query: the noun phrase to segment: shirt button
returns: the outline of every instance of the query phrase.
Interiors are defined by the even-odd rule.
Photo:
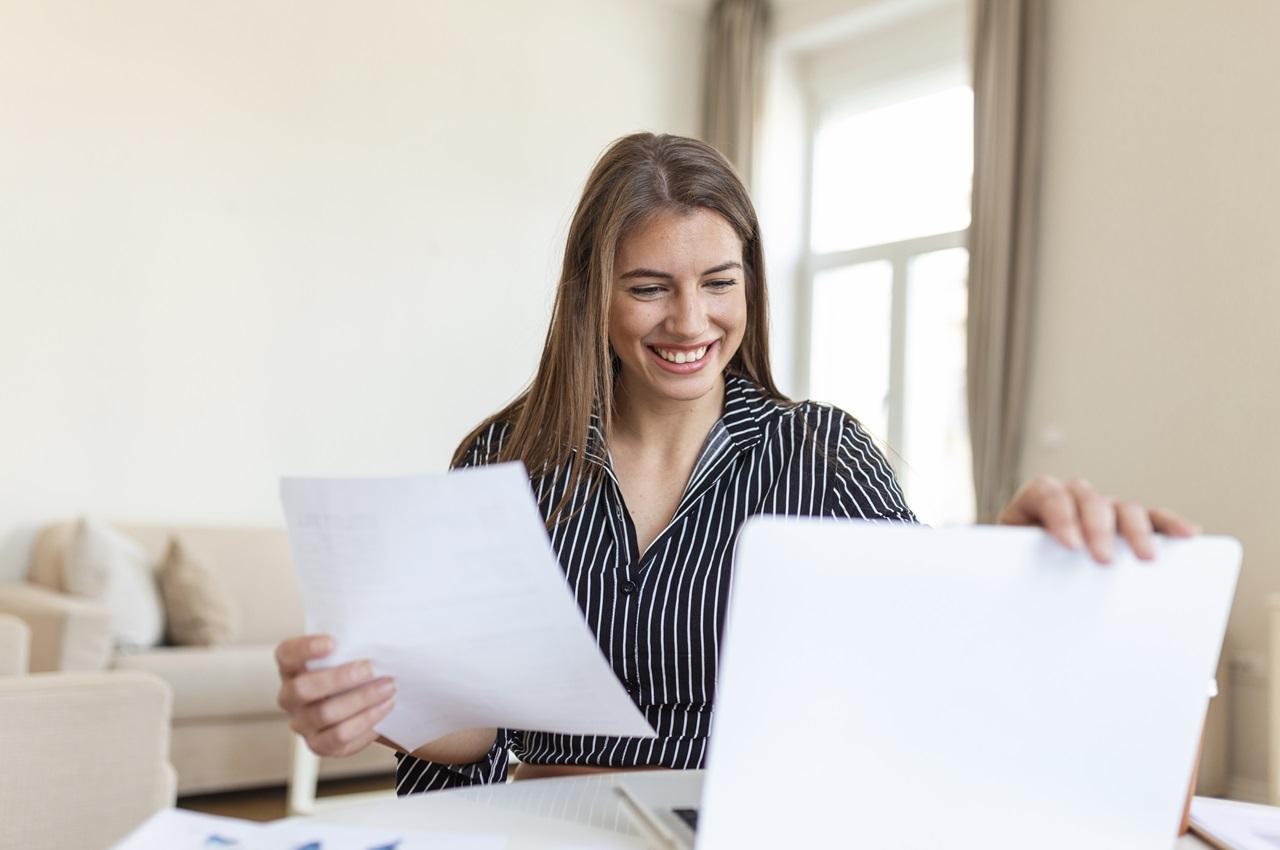
[[[620,587],[623,594],[630,595],[635,593],[638,589],[638,585],[634,581],[628,580],[622,583]]]

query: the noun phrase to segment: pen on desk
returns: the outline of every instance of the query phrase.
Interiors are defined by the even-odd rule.
[[[680,846],[678,840],[666,826],[656,817],[650,809],[635,798],[623,784],[614,784],[614,790],[621,799],[624,805],[641,827],[650,833],[650,837],[661,842],[663,846],[670,848],[676,848]]]

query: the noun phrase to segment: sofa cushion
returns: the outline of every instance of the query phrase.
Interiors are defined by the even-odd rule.
[[[224,645],[233,642],[235,629],[235,612],[231,598],[218,574],[208,569],[202,561],[191,556],[175,537],[170,543],[156,575],[165,610],[166,632],[169,643],[179,646],[209,646]]]
[[[157,564],[171,539],[179,539],[186,550],[220,576],[232,599],[237,618],[236,643],[247,645],[277,642],[302,633],[304,626],[303,607],[286,532],[281,528],[265,528],[204,526],[124,525],[119,530],[139,543]],[[27,576],[29,581],[56,590],[66,590],[62,580],[66,550],[74,523],[55,523],[43,527],[34,540]]]
[[[156,646],[162,640],[164,627],[163,609],[154,575],[154,562],[137,542],[102,522],[82,518],[76,525],[67,552],[63,577],[66,589],[71,594],[101,601],[109,612],[112,636],[117,646],[127,648],[144,648]]]
[[[175,721],[272,715],[285,716],[276,703],[279,682],[273,645],[220,647],[162,647],[149,651],[116,656],[115,665],[118,669],[140,670],[154,674],[170,684],[174,693],[173,717]]]

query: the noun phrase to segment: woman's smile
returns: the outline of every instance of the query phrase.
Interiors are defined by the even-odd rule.
[[[687,374],[701,370],[709,362],[714,362],[720,340],[715,340],[694,346],[656,345],[645,346],[662,368],[675,374]]]

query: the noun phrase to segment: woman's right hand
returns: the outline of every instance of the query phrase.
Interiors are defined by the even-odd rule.
[[[310,750],[321,756],[349,756],[362,750],[379,738],[374,726],[390,712],[394,704],[395,682],[389,677],[374,678],[371,661],[360,660],[329,668],[308,670],[306,663],[329,655],[334,649],[333,639],[327,635],[305,635],[284,640],[276,648],[276,657],[281,683],[277,703],[289,715],[291,729],[304,738]]]

